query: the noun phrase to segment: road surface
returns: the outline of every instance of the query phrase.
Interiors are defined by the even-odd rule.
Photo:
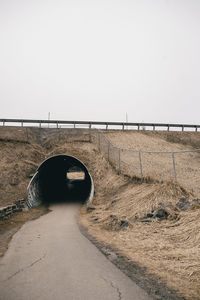
[[[14,236],[4,257],[0,258],[0,300],[114,300],[150,300],[149,296],[110,262],[97,248],[80,233],[77,223],[77,215],[80,205],[78,204],[54,204],[49,208],[53,211],[36,220],[26,223]]]

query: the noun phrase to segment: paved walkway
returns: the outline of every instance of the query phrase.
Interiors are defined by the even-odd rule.
[[[14,236],[4,257],[0,259],[0,300],[112,300],[116,299],[129,300],[150,300],[150,297],[119,270],[89,241],[80,233],[76,220],[76,216],[80,207],[78,204],[60,204],[49,207],[53,211],[36,220],[26,223]]]

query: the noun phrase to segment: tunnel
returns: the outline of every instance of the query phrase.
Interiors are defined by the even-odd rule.
[[[35,174],[31,180],[28,186],[28,192],[27,203],[28,207],[32,207],[40,205],[42,203],[47,205],[52,203],[63,202],[72,202],[90,203],[92,200],[94,192],[94,187],[93,180],[86,166],[78,159],[72,156],[64,155],[55,155],[45,160],[38,168]]]

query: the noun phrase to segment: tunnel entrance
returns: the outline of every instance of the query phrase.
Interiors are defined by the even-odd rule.
[[[88,170],[84,164],[79,160],[73,156],[61,155],[57,155],[49,158],[44,161],[38,168],[36,173],[32,179],[28,187],[28,203],[32,206],[36,206],[42,203],[48,204],[58,202],[69,202],[74,201],[83,203],[87,201],[93,197],[93,181],[91,176]]]

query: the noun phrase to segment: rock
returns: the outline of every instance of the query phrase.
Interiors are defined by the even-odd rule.
[[[92,211],[96,209],[94,205],[90,204],[89,204],[86,209],[88,212]]]
[[[146,223],[152,222],[152,218],[147,218],[149,219],[144,219],[140,220],[141,222]]]
[[[167,219],[169,215],[169,211],[168,213],[167,210],[163,208],[161,208],[156,211],[155,212],[153,217],[156,218],[163,219]]]
[[[121,229],[128,226],[128,222],[125,220],[121,220],[120,223],[120,227]]]
[[[114,215],[110,215],[110,217],[112,220],[116,220],[117,222],[118,218],[118,217]]]
[[[176,204],[176,205],[180,210],[184,211],[188,210],[188,209],[190,206],[190,202],[184,197],[182,197]]]
[[[170,203],[159,203],[157,209],[153,209],[152,208],[151,213],[148,213],[139,221],[144,222],[150,222],[153,220],[151,219],[157,218],[161,220],[168,219],[173,220],[178,218],[178,211],[177,207],[176,207]]]
[[[96,221],[100,218],[96,217],[98,216],[94,216],[90,218],[90,220],[95,221]]]
[[[116,204],[116,200],[112,200],[111,204],[112,206],[115,202]]]
[[[145,216],[148,218],[153,218],[154,215],[151,213],[149,213]]]

